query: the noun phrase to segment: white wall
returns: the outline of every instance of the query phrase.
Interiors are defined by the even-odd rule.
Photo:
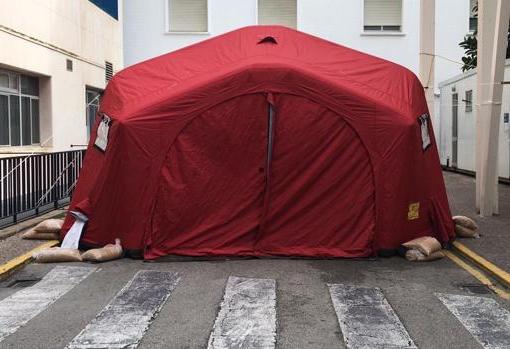
[[[297,0],[297,21],[299,30],[396,62],[418,73],[419,55],[419,22],[420,0],[403,0],[403,18],[402,33],[393,34],[363,33],[363,0]],[[257,24],[257,0],[209,0],[209,34],[183,34],[166,32],[166,0],[124,0],[124,53],[126,66],[148,59],[237,28]],[[436,60],[436,82],[460,73],[460,58],[463,52],[457,45],[468,32],[469,18],[469,0],[436,0],[436,53],[443,57]]]
[[[298,0],[298,29],[303,31],[352,48],[384,58],[402,65],[418,73],[419,55],[419,22],[415,19],[419,18],[419,0],[404,0],[403,11],[402,33],[393,34],[389,33],[382,35],[378,33],[363,34],[363,1],[359,0]]]
[[[105,61],[112,62],[116,71],[123,67],[122,48],[122,24],[105,13],[87,0],[30,0],[16,1],[0,0],[0,24],[5,28],[0,31],[0,67],[38,76],[40,85],[40,104],[41,142],[50,139],[45,145],[45,150],[35,146],[36,151],[44,150],[49,151],[68,149],[71,144],[85,144],[87,140],[85,90],[86,86],[102,89],[106,86],[104,66]],[[26,152],[28,147],[11,147],[2,148],[2,152]],[[66,59],[73,60],[73,72],[66,71]]]
[[[439,139],[439,133],[443,132],[440,121],[441,115],[440,107],[441,101],[439,84],[445,80],[461,73],[461,58],[464,54],[464,50],[458,45],[469,32],[470,0],[436,0],[436,12],[435,53],[436,55],[434,64],[435,72],[434,76],[435,82],[434,92],[435,96],[434,127],[436,131],[436,138]]]
[[[168,33],[166,29],[166,0],[124,0],[124,62],[126,66],[178,49],[219,34],[256,23],[256,1],[250,0],[237,1],[233,0],[209,0],[209,34],[194,34]]]
[[[450,166],[452,157],[452,89],[454,87],[459,97],[458,120],[458,168],[473,171],[475,170],[476,114],[474,102],[476,99],[476,71],[471,70],[468,73],[459,75],[444,82],[440,85],[441,95],[441,126],[440,149],[441,162],[445,165],[450,158]],[[504,85],[503,92],[502,107],[500,124],[498,162],[499,166],[499,177],[510,178],[510,133],[503,122],[503,117],[504,113],[510,113],[510,85]],[[465,104],[463,101],[467,90],[473,90],[473,112],[465,112]],[[510,80],[510,60],[507,60],[505,71],[505,81]]]
[[[388,59],[408,67],[414,71],[418,71],[419,29],[416,20],[419,16],[419,0],[404,0],[403,13],[403,34],[369,35],[362,33],[362,0],[297,0],[297,17],[298,29],[350,47]],[[209,0],[209,34],[191,34],[167,33],[165,20],[166,10],[166,0],[124,0],[124,54],[126,66],[163,54],[222,33],[245,26],[257,24],[257,0],[234,1],[230,0]]]

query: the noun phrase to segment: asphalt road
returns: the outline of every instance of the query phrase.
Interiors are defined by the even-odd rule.
[[[475,207],[475,188],[476,184],[474,178],[448,172],[443,172],[449,200],[452,215],[465,215],[475,218],[480,228],[482,239],[469,239],[463,240],[463,243],[476,252],[490,259],[490,260],[506,270],[510,270],[510,260],[508,250],[510,243],[509,237],[510,223],[510,185],[499,184],[498,188],[499,196],[499,214],[491,217],[482,217],[477,214]]]
[[[378,287],[415,344],[418,348],[483,348],[475,338],[439,299],[436,294],[470,295],[495,299],[501,309],[509,309],[508,303],[490,294],[478,294],[462,286],[476,283],[475,279],[447,259],[428,263],[410,263],[399,257],[371,260],[303,260],[283,259],[165,262],[150,263],[126,259],[102,264],[75,263],[71,265],[98,268],[51,304],[13,333],[0,340],[0,348],[65,348],[127,284],[139,270],[154,270],[178,273],[178,282],[169,286],[171,293],[139,343],[139,348],[206,348],[221,306],[229,276],[275,280],[276,348],[346,348],[327,284]],[[19,280],[41,278],[56,266],[31,264],[13,277]],[[5,281],[0,288],[0,310],[5,299],[27,288],[9,286]],[[144,298],[131,295],[129,299],[121,295],[112,303],[132,302],[141,304]],[[149,289],[158,290],[164,286],[154,286],[141,292],[151,298]],[[236,315],[241,316],[251,308],[244,306]],[[120,314],[114,314],[120,323],[127,320]],[[3,316],[0,312],[0,332]],[[130,288],[137,289],[136,283]],[[148,307],[158,307],[151,303]],[[130,318],[132,323],[139,322]]]

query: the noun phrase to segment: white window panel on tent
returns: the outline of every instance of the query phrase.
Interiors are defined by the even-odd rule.
[[[402,28],[402,0],[364,0],[364,31],[381,31],[388,32],[386,31],[400,32]]]
[[[167,0],[167,31],[173,33],[204,33],[208,32],[208,0]]]
[[[281,0],[277,1],[273,0],[258,0],[258,24],[263,25],[281,25],[292,28],[296,29],[297,25],[297,7],[296,0]]]

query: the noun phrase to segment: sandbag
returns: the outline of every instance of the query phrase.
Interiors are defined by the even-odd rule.
[[[480,238],[480,235],[476,232],[478,231],[456,224],[455,227],[455,232],[457,237],[466,238]]]
[[[21,235],[23,239],[45,240],[57,240],[61,237],[59,233],[48,233],[42,232],[44,233],[39,233],[35,231],[31,229]]]
[[[108,244],[101,248],[91,249],[83,253],[82,257],[84,261],[97,262],[103,262],[112,260],[120,258],[122,255],[122,247],[119,239],[115,239],[115,244]]]
[[[428,256],[437,251],[441,250],[441,245],[438,240],[434,238],[429,236],[417,238],[402,244],[406,247],[410,249],[415,249],[423,253],[424,255]]]
[[[51,240],[58,240],[60,237],[60,231],[64,221],[63,219],[48,219],[39,223],[35,226],[22,234],[22,238],[25,239]]]
[[[464,216],[453,216],[452,218],[456,225],[460,225],[461,226],[475,231],[478,230],[478,226],[474,220],[468,217]]]
[[[405,253],[405,258],[409,261],[431,261],[443,258],[445,254],[441,251],[436,251],[427,256],[420,251],[416,249],[410,249]]]
[[[82,258],[79,250],[75,249],[69,249],[57,247],[53,247],[34,253],[33,257],[37,263],[47,263],[70,262],[81,262]]]

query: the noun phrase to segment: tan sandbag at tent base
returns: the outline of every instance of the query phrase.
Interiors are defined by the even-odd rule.
[[[412,261],[430,261],[440,259],[444,257],[444,255],[441,251],[442,247],[438,240],[433,237],[427,236],[424,237],[416,238],[401,245],[407,250],[404,255],[407,260]]]
[[[94,262],[104,262],[120,258],[122,257],[122,247],[119,239],[115,239],[115,244],[109,244],[101,248],[92,249],[81,253],[78,249],[74,249],[55,247],[40,251],[34,254],[33,257],[37,263],[47,263],[70,262],[79,262],[83,261]]]
[[[122,255],[122,247],[120,243],[120,239],[115,239],[115,244],[108,244],[101,248],[91,249],[83,253],[82,257],[84,261],[97,262],[101,262],[108,261],[120,258]]]
[[[60,231],[64,221],[63,219],[46,219],[35,226],[29,229],[21,235],[23,239],[48,240],[58,240],[60,237]]]
[[[455,232],[457,237],[464,238],[480,238],[480,234],[478,232],[478,226],[474,220],[468,217],[464,216],[453,216],[452,218],[455,224]]]
[[[53,247],[34,253],[33,257],[37,263],[48,263],[71,262],[82,262],[82,257],[79,250],[75,249],[63,248],[57,247]]]

